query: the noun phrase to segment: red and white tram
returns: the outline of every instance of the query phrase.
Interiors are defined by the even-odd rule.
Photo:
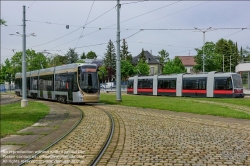
[[[194,74],[187,74],[165,75],[143,76],[138,76],[130,77],[128,81],[127,94],[153,95],[171,96],[208,97],[223,97],[232,98],[239,97],[243,98],[244,96],[241,76],[236,73],[228,73],[208,72],[210,73]]]

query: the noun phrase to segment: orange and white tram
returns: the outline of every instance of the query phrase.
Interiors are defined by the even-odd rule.
[[[88,103],[99,102],[100,92],[100,86],[99,82],[97,64],[90,64],[76,63],[74,64],[70,64],[32,71],[26,73],[27,89],[27,97],[54,100],[64,103],[70,102],[71,103]],[[22,74],[18,72],[15,76],[15,92],[18,96],[22,96]]]

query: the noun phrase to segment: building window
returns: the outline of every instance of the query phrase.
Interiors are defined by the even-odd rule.
[[[154,75],[154,67],[150,67],[150,74],[153,75]]]

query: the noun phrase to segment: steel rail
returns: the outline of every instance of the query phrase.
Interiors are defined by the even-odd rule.
[[[39,152],[35,154],[29,158],[18,165],[19,166],[21,166],[27,163],[31,160],[35,158],[43,152],[50,148],[60,141],[64,138],[76,128],[82,120],[83,118],[83,111],[76,107],[81,113],[80,119],[76,122],[72,128],[62,136],[54,142],[43,149],[39,151],[37,151]]]
[[[97,164],[100,160],[108,147],[112,139],[114,131],[114,122],[113,118],[110,113],[103,109],[99,108],[96,108],[101,110],[103,111],[109,116],[111,123],[111,127],[110,132],[106,141],[101,149],[95,158],[91,161],[89,165],[92,166],[96,166]]]

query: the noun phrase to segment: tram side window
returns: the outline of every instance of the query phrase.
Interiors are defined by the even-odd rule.
[[[73,90],[74,77],[74,73],[69,73],[68,75],[68,79],[66,85],[67,83],[66,88],[66,89],[71,90]]]
[[[44,76],[42,77],[43,81],[43,90],[47,90],[47,82],[48,84],[47,80],[47,76]]]
[[[27,86],[27,90],[31,90],[30,87],[31,87],[30,84],[30,79],[31,81],[30,77],[27,77],[26,81],[28,82],[26,82]]]
[[[217,90],[232,90],[232,81],[231,77],[222,77],[218,78],[215,78],[215,84],[214,89]]]
[[[65,91],[66,89],[67,78],[67,74],[57,74],[55,77],[55,90],[58,91]]]
[[[234,86],[234,88],[243,88],[241,76],[237,74],[238,75],[235,74],[233,75],[232,75]]]
[[[53,75],[46,75],[48,76],[44,76],[45,88],[47,91],[53,91]]]
[[[143,89],[149,89],[147,88],[152,89],[153,87],[153,80],[151,79],[142,79],[138,80],[138,88]]]
[[[22,88],[21,79],[20,78],[16,78],[15,81],[15,89],[21,89]]]
[[[77,80],[77,73],[75,71],[74,75],[73,86],[73,91],[78,91]]]
[[[43,76],[40,76],[39,79],[39,90],[44,90],[44,83]]]
[[[38,77],[37,76],[35,77],[31,77],[31,90],[37,90],[38,88],[38,83],[37,85],[38,81]]]
[[[201,79],[197,78],[199,79],[184,79],[183,82],[183,89],[204,89],[202,90],[206,89],[206,79]]]
[[[128,80],[128,83],[127,88],[133,88],[134,80]]]
[[[205,79],[201,79],[199,80],[198,89],[206,89],[207,80]]]
[[[176,89],[176,79],[174,80],[159,80],[158,83],[158,89]]]

